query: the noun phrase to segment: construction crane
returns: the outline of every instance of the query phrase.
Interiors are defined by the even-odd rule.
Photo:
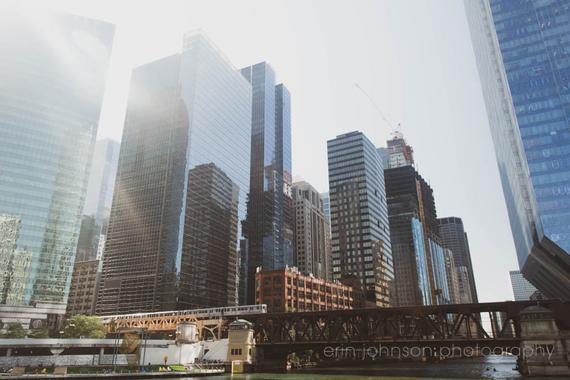
[[[399,122],[398,124],[394,126],[394,124],[390,122],[384,114],[381,109],[374,101],[371,97],[359,84],[355,82],[354,84],[356,88],[362,92],[370,102],[376,110],[385,123],[392,129],[392,134],[399,134],[401,129],[401,125]]]

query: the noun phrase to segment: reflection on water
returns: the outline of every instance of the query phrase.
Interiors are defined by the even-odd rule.
[[[322,368],[307,370],[300,372],[292,372],[280,374],[266,373],[260,373],[240,375],[234,375],[214,376],[200,379],[219,380],[340,380],[354,380],[377,379],[391,380],[434,379],[523,379],[522,375],[515,369],[516,360],[514,357],[490,356],[482,359],[455,360],[439,363],[413,363],[405,362],[384,364],[337,368]],[[533,380],[556,379],[548,377],[532,377]],[[197,378],[185,378],[188,380]]]

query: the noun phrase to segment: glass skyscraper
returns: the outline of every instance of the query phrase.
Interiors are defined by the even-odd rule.
[[[24,14],[3,9],[0,15],[0,131],[0,305],[61,304],[64,313],[73,269],[92,152],[99,119],[115,27],[108,23],[71,15],[28,12]]]
[[[448,284],[448,273],[446,267],[446,263],[444,249],[440,244],[429,238],[430,254],[430,258],[436,292],[435,293],[435,299],[437,304],[447,304],[451,303],[451,299]]]
[[[329,222],[330,225],[331,214],[330,216],[330,201],[329,192],[324,192],[320,194],[323,201],[323,208],[325,216]]]
[[[360,288],[367,304],[385,307],[390,306],[394,277],[394,273],[384,178],[384,172],[381,159],[377,152],[376,148],[362,132],[352,132],[338,136],[327,142],[328,158],[329,185],[332,231],[331,239],[333,276],[334,280],[352,281],[356,292]]]
[[[229,304],[235,303],[235,289],[221,282],[216,272],[235,277],[238,239],[241,235],[241,223],[246,217],[246,201],[249,188],[251,125],[251,86],[206,37],[195,32],[185,35],[182,52],[138,67],[133,72],[118,167],[97,304],[97,314],[108,314],[168,310],[200,306],[218,306],[222,298]],[[204,251],[212,250],[212,257],[204,257]],[[235,269],[220,264],[234,263]],[[211,286],[211,294],[202,290]]]
[[[290,94],[284,85],[276,83],[274,70],[267,63],[263,62],[241,69],[241,74],[251,83],[252,89],[251,130],[251,173],[247,212],[247,220],[243,227],[246,242],[242,243],[241,262],[242,273],[239,279],[243,282],[241,298],[241,304],[255,304],[255,294],[254,290],[256,269],[261,266],[263,270],[280,269],[294,264],[293,249],[293,206],[291,188],[292,175],[291,170],[291,137]]]
[[[106,231],[111,207],[119,155],[120,143],[109,139],[103,139],[96,142],[92,162],[87,189],[76,257],[76,261],[82,261],[99,259],[102,254],[106,238]]]
[[[85,215],[91,215],[95,216],[95,222],[99,225],[103,225],[110,214],[110,212],[119,157],[120,143],[109,139],[103,139],[96,142],[94,151],[83,213]]]
[[[525,277],[548,297],[570,299],[570,157],[570,19],[570,3],[565,0],[524,1],[520,0],[465,0],[465,6],[469,22],[501,178],[520,267]]]
[[[435,202],[432,189],[411,164],[387,169],[384,172],[385,183],[389,220],[392,254],[394,261],[394,293],[392,299],[393,306],[412,306],[436,304],[439,300],[435,297],[440,288],[441,283],[436,281],[436,269],[433,264],[432,239],[438,240]]]
[[[525,301],[530,300],[533,295],[537,295],[538,292],[536,288],[524,278],[523,274],[519,271],[510,271],[509,273],[515,301]]]
[[[437,219],[439,231],[439,236],[442,238],[444,247],[450,249],[453,253],[454,262],[456,267],[464,267],[468,275],[470,294],[470,298],[474,303],[478,303],[478,297],[475,280],[472,262],[467,234],[464,229],[462,218],[454,217],[446,217]]]

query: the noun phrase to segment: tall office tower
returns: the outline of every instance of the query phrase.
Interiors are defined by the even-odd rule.
[[[64,314],[75,257],[92,151],[98,124],[115,26],[108,23],[65,14],[33,13],[21,14],[17,11],[3,9],[0,13],[0,149],[0,217],[3,226],[0,230],[1,254],[0,305],[36,305],[36,309],[45,304],[60,305],[49,309]]]
[[[278,204],[283,204],[280,217],[282,220],[282,232],[280,236],[279,244],[282,248],[285,265],[294,262],[294,228],[295,219],[292,194],[292,157],[291,134],[291,105],[290,94],[287,88],[282,84],[277,84],[275,88],[276,130],[276,158],[278,175],[277,180],[278,185],[277,189],[281,188],[283,190],[277,192],[278,200]]]
[[[96,141],[92,162],[83,212],[84,215],[91,215],[95,216],[95,222],[99,225],[103,224],[110,214],[112,200],[119,157],[120,143],[110,139],[104,139]]]
[[[187,198],[186,203],[184,243],[181,265],[181,272],[187,275],[181,277],[179,301],[180,307],[184,309],[224,306],[235,306],[237,302],[236,278],[237,274],[237,239],[239,188],[225,173],[214,164],[210,163],[196,166],[189,171]]]
[[[514,271],[510,271],[509,273],[515,301],[521,301],[530,300],[534,296],[538,295],[539,291],[529,282],[524,277],[520,270],[516,270]]]
[[[352,132],[341,135],[327,142],[330,199],[331,205],[333,280],[352,281],[353,288],[360,287],[366,303],[384,307],[390,306],[394,276],[384,179],[384,172],[381,160],[375,147],[362,132]]]
[[[462,220],[457,217],[447,217],[445,218],[440,218],[436,221],[438,222],[439,234],[443,241],[443,246],[449,249],[453,252],[455,264],[458,267],[465,267],[467,271],[469,279],[470,295],[472,302],[477,303],[478,299],[472,263],[467,235],[464,229]]]
[[[461,299],[459,289],[459,282],[457,268],[454,260],[453,253],[450,249],[446,248],[444,250],[445,263],[449,293],[450,303],[455,304],[459,304]]]
[[[197,269],[209,276],[211,269],[207,267],[188,269],[187,263],[194,260],[201,265],[215,265],[225,253],[230,261],[241,232],[240,221],[245,219],[249,177],[251,110],[251,87],[204,35],[194,33],[185,34],[182,52],[138,67],[133,72],[112,207],[107,234],[97,306],[97,314],[107,314],[172,310],[187,306],[184,284],[193,283]],[[196,218],[208,219],[215,215],[225,215],[214,223],[196,226]],[[236,218],[227,216],[228,209],[236,196],[238,201]],[[201,261],[205,249],[215,249],[213,261]],[[197,205],[195,201],[202,194],[205,204]],[[217,269],[231,276],[226,266]],[[210,276],[204,284],[216,280]],[[235,236],[235,243],[227,240]]]
[[[294,211],[296,216],[295,223],[295,259],[296,265],[301,272],[305,274],[310,274],[322,279],[328,279],[332,278],[332,274],[330,249],[330,245],[326,240],[330,238],[328,221],[324,214],[322,198],[315,188],[305,181],[293,183],[293,189]]]
[[[446,267],[446,260],[443,246],[436,240],[438,236],[433,236],[429,238],[430,254],[430,259],[433,277],[434,300],[436,304],[447,304],[451,303],[451,298],[448,283],[448,275]]]
[[[436,236],[437,230],[437,219],[433,190],[412,166],[400,166],[384,171],[390,230],[392,253],[394,260],[394,304],[398,306],[405,306],[428,305],[437,303],[436,294],[442,293],[441,282],[437,283],[433,263],[439,263],[440,256],[432,258],[431,249],[435,248],[440,238]]]
[[[85,261],[99,259],[98,252],[102,252],[105,240],[106,232],[111,206],[119,155],[120,143],[109,139],[103,139],[96,142],[91,167],[88,183],[77,251],[76,260]]]
[[[323,204],[323,210],[327,223],[328,229],[326,232],[327,236],[326,237],[327,250],[329,254],[328,258],[330,263],[329,264],[328,275],[327,279],[332,280],[332,256],[331,233],[331,224],[330,205],[330,201],[329,192],[324,192],[320,194]]]
[[[395,168],[403,166],[414,166],[413,151],[412,147],[407,144],[401,132],[397,131],[391,134],[393,139],[387,140],[387,148],[379,148],[381,149],[385,149],[384,153],[386,162],[389,165],[384,168]]]
[[[570,112],[570,88],[567,84],[570,79],[570,64],[567,51],[570,47],[570,4],[565,0],[529,1],[494,0],[465,0],[465,7],[469,23],[501,179],[520,268],[527,279],[547,297],[570,300],[570,203],[566,200],[570,192]]]
[[[456,270],[458,282],[459,298],[459,303],[474,303],[472,296],[469,272],[468,268],[464,266],[456,266]]]
[[[282,84],[276,85],[274,71],[267,63],[263,62],[241,69],[241,73],[252,85],[251,132],[251,153],[250,186],[247,209],[247,219],[244,225],[244,234],[246,241],[242,245],[248,249],[241,251],[241,266],[243,270],[240,276],[240,281],[245,281],[243,289],[241,304],[255,304],[255,278],[256,268],[261,266],[265,270],[279,269],[293,264],[293,217],[291,193],[291,145],[290,96],[288,90]]]
[[[320,195],[323,202],[323,209],[325,216],[330,224],[331,217],[330,210],[330,201],[329,192],[324,192],[320,194]]]

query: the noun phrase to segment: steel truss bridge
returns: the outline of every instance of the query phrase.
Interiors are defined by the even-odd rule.
[[[248,320],[253,323],[255,343],[260,361],[272,366],[276,365],[275,361],[282,362],[288,353],[310,350],[322,352],[325,347],[338,346],[368,347],[372,346],[397,347],[407,346],[436,348],[453,345],[459,347],[519,347],[521,342],[521,312],[526,308],[532,306],[540,306],[550,310],[560,329],[570,330],[570,304],[555,300],[549,301],[496,302],[492,303],[427,306],[392,308],[374,308],[347,310],[292,313],[272,313],[248,316]]]
[[[241,317],[253,323],[256,346],[261,348],[282,345],[295,348],[313,348],[325,345],[352,343],[370,343],[379,342],[396,345],[405,342],[430,342],[436,344],[453,341],[459,344],[471,344],[475,342],[483,342],[493,345],[508,343],[515,344],[520,341],[520,327],[521,311],[530,306],[541,306],[551,310],[560,328],[570,330],[570,304],[555,300],[528,301],[426,306],[391,308],[371,308],[361,309],[279,313],[266,313],[248,309],[244,311],[236,310],[231,312],[214,313],[215,309],[203,309],[209,312],[196,312],[192,310],[156,313],[145,313],[102,317],[107,332],[112,332],[120,329],[143,328],[150,332],[174,332],[180,322],[195,322],[202,338],[209,336],[215,339],[220,338],[227,323]]]

